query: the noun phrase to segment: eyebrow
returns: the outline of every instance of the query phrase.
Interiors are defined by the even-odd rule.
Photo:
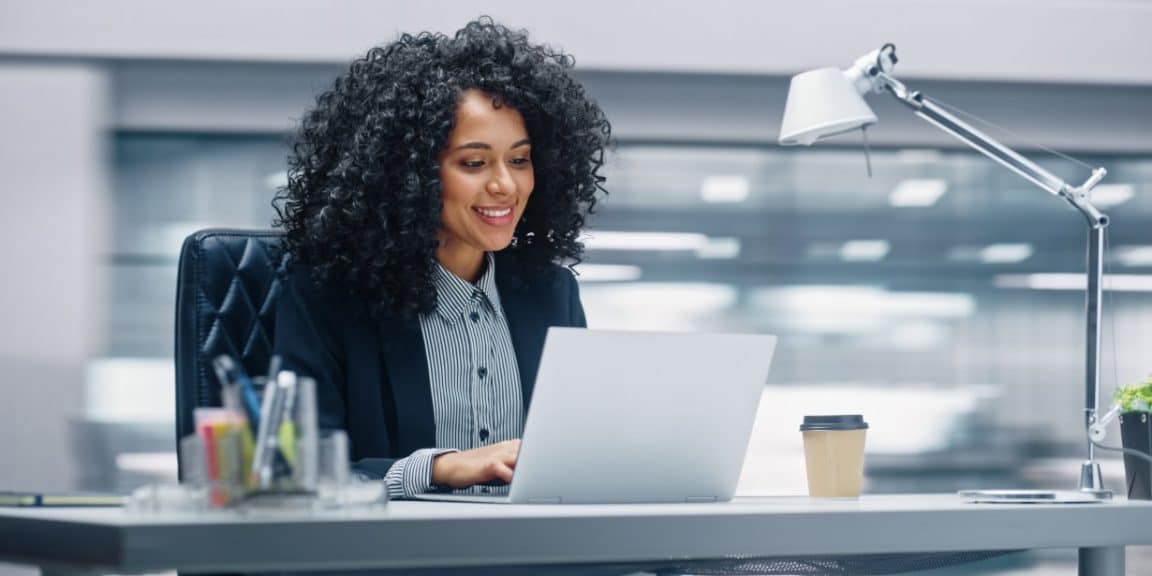
[[[466,149],[477,149],[488,150],[492,149],[492,146],[484,142],[469,142],[456,147],[455,150]],[[509,149],[513,149],[530,144],[530,140],[526,138],[519,141],[513,144]]]

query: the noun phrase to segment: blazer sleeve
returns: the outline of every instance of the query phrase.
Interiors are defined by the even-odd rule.
[[[282,357],[283,368],[315,379],[319,429],[324,430],[344,430],[348,432],[350,442],[355,443],[348,425],[347,401],[349,381],[346,339],[356,319],[347,311],[346,299],[330,288],[315,285],[307,268],[300,266],[289,272],[284,282],[283,291],[277,301],[274,352]],[[359,476],[371,478],[383,478],[394,462],[394,458],[361,458],[351,466]]]
[[[579,286],[575,276],[570,271],[565,274],[569,288],[569,301],[568,305],[570,326],[585,328],[587,327],[587,323],[579,292]]]

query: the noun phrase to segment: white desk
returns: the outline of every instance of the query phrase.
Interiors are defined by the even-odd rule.
[[[128,573],[175,569],[186,572],[299,570],[515,567],[545,567],[634,563],[637,570],[645,570],[643,563],[742,557],[777,558],[1047,548],[1079,548],[1082,574],[1123,574],[1124,545],[1152,544],[1152,502],[1119,500],[1102,504],[1056,505],[971,505],[952,495],[908,495],[904,496],[866,496],[858,500],[813,500],[795,497],[745,498],[722,504],[584,506],[510,506],[423,502],[393,502],[378,510],[307,515],[242,515],[224,511],[198,515],[140,515],[117,509],[0,509],[0,560],[39,566],[46,573],[97,571]]]

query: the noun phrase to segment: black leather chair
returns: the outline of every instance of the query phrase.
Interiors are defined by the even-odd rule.
[[[221,402],[220,386],[210,365],[211,360],[221,354],[229,354],[238,361],[249,374],[262,374],[266,372],[273,346],[275,303],[281,287],[276,273],[281,261],[281,233],[270,231],[210,229],[194,233],[185,240],[180,254],[176,309],[176,441],[194,432],[193,410],[198,407],[219,406]]]

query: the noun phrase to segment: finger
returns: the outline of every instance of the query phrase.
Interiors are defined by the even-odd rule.
[[[511,482],[514,474],[513,468],[501,462],[495,462],[492,468],[492,471],[496,477],[505,482]]]
[[[511,469],[515,469],[518,459],[518,454],[514,453],[505,453],[500,456],[500,462]]]

